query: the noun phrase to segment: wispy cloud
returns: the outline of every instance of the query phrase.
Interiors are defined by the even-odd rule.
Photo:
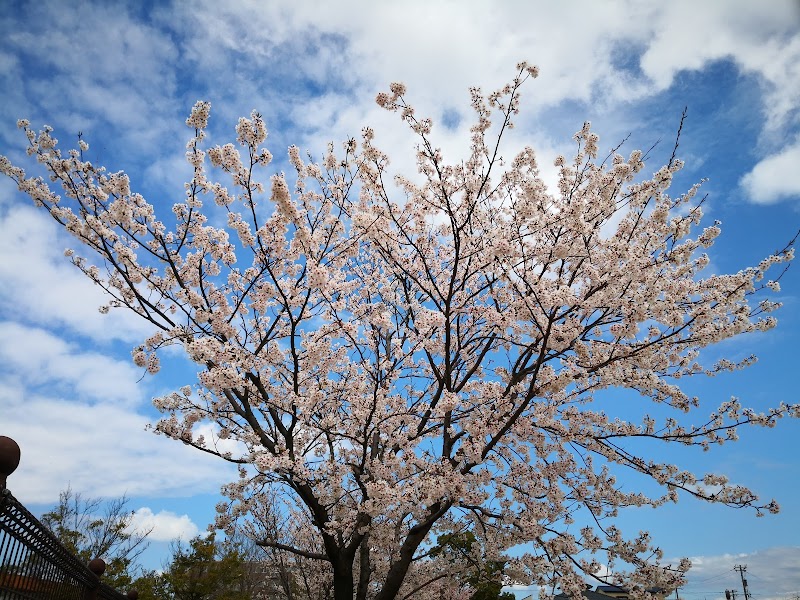
[[[142,375],[131,363],[122,362],[100,353],[83,351],[78,346],[39,328],[27,327],[18,323],[0,321],[0,359],[3,363],[3,372],[16,374],[29,389],[44,386],[52,390],[62,390],[93,401],[127,404],[140,404],[143,388],[136,383]]]
[[[123,340],[127,342],[141,341],[151,329],[142,320],[126,310],[112,310],[106,316],[99,314],[98,307],[108,302],[101,289],[89,280],[63,256],[63,249],[77,246],[78,242],[64,235],[48,215],[29,206],[20,204],[10,206],[4,211],[0,205],[0,280],[4,281],[0,289],[0,308],[5,316],[55,327],[65,327],[70,331],[97,341]]]

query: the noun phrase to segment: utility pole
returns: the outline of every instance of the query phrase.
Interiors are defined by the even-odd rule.
[[[736,600],[736,591],[732,589],[731,590],[725,589],[725,594],[726,600]]]
[[[733,568],[739,572],[741,578],[745,600],[750,600],[751,598],[748,588],[747,580],[745,579],[744,575],[746,571],[747,565],[738,565]]]

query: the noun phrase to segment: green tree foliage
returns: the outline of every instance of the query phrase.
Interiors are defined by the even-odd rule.
[[[250,600],[255,597],[252,584],[249,577],[248,564],[237,549],[228,546],[217,544],[213,536],[204,539],[198,536],[190,541],[187,546],[180,544],[174,546],[172,559],[166,570],[160,574],[153,571],[147,572],[133,584],[141,600]]]
[[[437,546],[431,554],[450,563],[455,567],[457,573],[454,578],[461,586],[467,586],[474,591],[469,600],[514,600],[514,595],[507,592],[502,592],[505,561],[501,560],[492,560],[486,558],[478,541],[473,533],[468,531],[440,536],[437,540]]]
[[[145,570],[140,577],[135,580],[132,584],[132,588],[138,593],[138,600],[161,600],[169,598],[166,587],[166,579],[165,575],[154,570]]]
[[[126,590],[130,588],[138,557],[147,547],[146,539],[151,531],[132,528],[133,511],[128,509],[129,500],[126,496],[106,501],[99,498],[88,498],[68,487],[59,494],[58,504],[49,511],[43,514],[40,520],[59,540],[65,547],[85,564],[95,558],[102,558],[106,564],[103,581],[115,589]]]

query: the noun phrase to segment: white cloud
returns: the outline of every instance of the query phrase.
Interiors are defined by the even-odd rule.
[[[745,72],[759,76],[765,86],[766,95],[762,109],[771,128],[780,127],[792,114],[797,115],[796,91],[800,86],[800,37],[797,33],[800,16],[797,3],[790,0],[770,2],[769,10],[746,0],[696,3],[689,0],[652,4],[652,13],[646,21],[652,29],[641,62],[642,71],[655,83],[655,91],[666,89],[681,70],[699,70],[715,60],[732,60]]]
[[[761,75],[772,91],[770,110],[784,114],[792,108],[777,99],[791,98],[800,74],[796,59],[800,46],[800,37],[795,32],[800,14],[792,0],[773,1],[768,11],[746,0],[724,3],[697,3],[687,0],[664,3],[644,3],[622,0],[600,3],[557,3],[507,2],[500,5],[486,1],[377,3],[349,2],[296,4],[292,9],[250,1],[224,5],[206,0],[201,8],[176,5],[168,18],[187,33],[185,52],[201,69],[228,70],[230,63],[224,54],[247,55],[253,69],[271,63],[282,50],[307,78],[375,91],[392,80],[401,79],[426,99],[439,100],[471,85],[498,86],[511,76],[515,63],[526,59],[542,66],[541,84],[530,96],[535,104],[554,104],[566,99],[605,101],[638,98],[665,89],[680,70],[702,69],[709,61],[732,58],[745,70]],[[209,44],[218,51],[208,53]]]
[[[5,211],[0,211],[0,280],[4,281],[0,289],[0,308],[5,316],[52,326],[66,326],[73,332],[103,341],[118,339],[131,343],[140,343],[152,330],[142,319],[127,310],[111,310],[108,315],[101,315],[97,308],[108,301],[103,291],[86,277],[63,256],[63,249],[77,246],[79,254],[83,250],[78,243],[61,232],[54,221],[44,211],[21,205],[12,205]]]
[[[146,425],[152,418],[120,403],[91,403],[71,395],[60,395],[54,390],[46,394],[40,394],[27,387],[24,377],[4,373],[0,385],[0,433],[16,440],[22,451],[20,467],[9,477],[8,488],[24,503],[52,504],[57,500],[59,491],[70,487],[90,497],[189,497],[197,494],[217,492],[221,484],[236,477],[235,470],[228,464],[174,441],[145,430]]]
[[[582,123],[575,121],[567,131],[555,132],[536,120],[539,109],[559,106],[564,101],[578,102],[589,119],[602,115],[605,128],[625,133],[639,127],[631,122],[633,101],[651,98],[671,86],[682,71],[699,71],[716,61],[731,61],[743,74],[755,76],[760,83],[763,101],[752,108],[764,118],[763,148],[773,148],[778,130],[800,119],[795,91],[800,87],[800,10],[792,0],[775,0],[768,11],[746,0],[700,3],[684,0],[667,3],[619,1],[574,4],[510,2],[499,5],[484,1],[377,3],[350,2],[297,4],[291,8],[248,1],[224,5],[207,0],[191,7],[178,4],[160,11],[159,20],[181,32],[178,44],[196,72],[232,81],[224,91],[226,102],[217,118],[227,123],[236,117],[226,112],[256,108],[264,112],[269,126],[281,129],[276,134],[292,137],[288,141],[320,153],[327,141],[341,141],[368,123],[377,131],[376,143],[393,157],[392,172],[415,173],[410,137],[398,126],[397,115],[388,115],[374,105],[374,95],[396,79],[408,85],[410,100],[420,115],[432,116],[438,126],[445,111],[454,111],[464,117],[455,132],[436,127],[433,142],[444,149],[447,160],[459,161],[468,151],[467,129],[471,123],[467,87],[478,84],[488,93],[514,75],[514,65],[523,58],[541,66],[541,76],[523,90],[523,127],[527,141],[539,146],[561,147]],[[764,198],[791,192],[793,184],[774,181]],[[282,70],[291,71],[294,93],[288,94],[280,84]],[[298,80],[306,80],[326,91],[322,94],[311,94]],[[255,85],[247,73],[271,75],[263,85]],[[230,64],[238,64],[235,78],[230,79]],[[542,164],[549,169],[550,156],[543,156]],[[282,144],[272,150],[282,159]]]
[[[179,539],[186,542],[199,534],[200,530],[187,514],[178,515],[174,512],[163,510],[155,514],[149,507],[141,507],[133,513],[129,526],[130,531],[150,531],[148,540],[157,542],[162,541],[168,542]]]
[[[800,197],[800,175],[798,175],[798,165],[800,165],[800,141],[793,145],[786,147],[781,151],[762,160],[748,173],[741,179],[740,183],[752,201],[761,204],[771,204],[783,200]]]
[[[178,191],[184,177],[175,177],[175,159],[163,157],[168,145],[154,143],[174,135],[174,110],[183,116],[196,95],[211,93],[217,123],[229,132],[237,116],[256,108],[265,113],[269,125],[293,136],[289,141],[319,152],[329,140],[339,141],[357,132],[366,122],[374,125],[384,149],[400,148],[393,166],[415,170],[408,147],[407,138],[399,134],[395,115],[384,115],[373,103],[374,94],[395,79],[407,82],[411,100],[422,114],[440,118],[445,109],[468,115],[454,136],[436,130],[437,144],[456,143],[457,152],[445,154],[457,161],[463,153],[469,119],[467,87],[480,83],[487,91],[507,81],[519,60],[526,59],[542,66],[541,77],[524,90],[525,115],[535,115],[536,109],[578,99],[595,113],[653,95],[668,87],[680,71],[702,69],[714,60],[732,60],[743,72],[757,75],[763,83],[764,101],[759,108],[772,130],[798,116],[795,90],[800,86],[800,36],[795,32],[800,13],[792,0],[775,0],[768,11],[746,0],[700,4],[686,0],[665,3],[618,1],[573,4],[508,2],[498,6],[487,1],[376,3],[349,1],[333,3],[308,2],[287,7],[250,1],[222,5],[208,0],[190,5],[178,3],[157,8],[150,23],[141,22],[129,11],[84,6],[73,12],[54,9],[62,26],[34,53],[76,80],[55,82],[70,94],[68,103],[88,115],[102,114],[158,153],[148,163],[147,181],[166,184],[163,189]],[[65,29],[76,35],[91,29],[93,42],[79,60],[93,63],[91,73],[79,68],[77,54],[64,51],[74,38],[60,32]],[[189,98],[175,96],[179,69],[191,73],[199,91],[189,90]],[[328,90],[323,96],[310,93],[299,81],[303,79]],[[32,33],[21,31],[10,37],[12,47],[19,47]],[[293,87],[289,93],[279,82],[284,70]],[[282,159],[283,139],[272,150]],[[93,150],[104,142],[90,139]]]
[[[105,402],[140,403],[143,389],[136,382],[143,375],[132,363],[119,361],[100,353],[81,351],[79,347],[41,329],[28,327],[17,323],[0,321],[0,357],[4,371],[12,371],[25,381],[27,386],[46,385],[53,389],[66,389],[87,400]]]
[[[156,419],[154,411],[142,410],[141,405],[152,381],[138,382],[142,374],[126,360],[121,361],[80,347],[47,331],[9,322],[0,322],[0,433],[16,440],[22,451],[21,465],[9,478],[8,486],[23,503],[51,505],[57,501],[59,491],[70,487],[89,497],[118,498],[123,496],[157,498],[171,497],[190,498],[198,494],[218,493],[220,485],[236,478],[235,470],[226,463],[147,430],[146,425]],[[189,516],[142,507],[135,513],[132,527],[139,529],[154,529],[149,539],[155,542],[190,539],[201,532]],[[203,431],[211,426],[199,426]]]
[[[694,598],[704,595],[711,597],[720,597],[723,589],[736,589],[741,598],[742,583],[739,573],[734,570],[735,565],[747,566],[745,577],[748,581],[749,593],[760,600],[782,600],[800,591],[800,570],[796,569],[800,561],[800,546],[766,548],[750,553],[690,557],[693,565],[688,575],[688,584],[681,591],[685,597]]]

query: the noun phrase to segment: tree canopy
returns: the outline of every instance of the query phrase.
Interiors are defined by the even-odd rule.
[[[162,573],[149,572],[139,579],[134,584],[141,600],[250,600],[259,596],[248,586],[246,565],[241,554],[235,549],[217,544],[214,536],[202,537],[197,536],[184,545],[178,542],[174,547],[171,560]]]
[[[32,154],[60,190],[0,158],[0,169],[81,243],[70,260],[110,296],[102,311],[126,307],[158,330],[133,351],[133,362],[152,373],[159,371],[159,350],[177,345],[201,368],[195,383],[153,401],[164,416],[155,431],[240,466],[240,479],[225,485],[217,526],[229,530],[277,497],[296,531],[290,544],[267,536],[257,542],[319,563],[339,600],[445,596],[441,561],[429,553],[437,536],[471,531],[488,561],[503,560],[503,551],[522,546],[508,567],[516,581],[531,581],[580,595],[584,574],[630,569],[624,583],[631,591],[679,585],[689,561],[664,566],[660,550],[643,531],[628,538],[613,524],[619,508],[662,505],[685,496],[763,512],[778,508],[718,473],[693,473],[671,463],[667,446],[675,444],[705,448],[733,439],[741,425],[771,426],[784,415],[798,416],[798,405],[751,411],[733,399],[708,412],[680,386],[684,378],[743,368],[752,360],[703,362],[701,350],[737,335],[772,329],[778,304],[766,298],[794,251],[789,247],[731,275],[709,272],[707,251],[721,231],[717,223],[703,228],[699,185],[673,197],[667,190],[683,163],[676,157],[647,177],[643,152],[601,154],[589,122],[575,136],[576,156],[557,159],[557,189],[547,189],[530,146],[505,159],[500,150],[519,110],[521,86],[538,71],[523,62],[511,83],[490,94],[470,90],[475,117],[467,156],[449,161],[435,144],[432,121],[417,115],[399,82],[377,96],[378,104],[397,115],[417,135],[416,173],[390,177],[389,156],[376,146],[373,129],[328,150],[318,163],[289,147],[290,177],[271,170],[266,125],[258,112],[238,121],[235,143],[206,143],[210,104],[198,101],[186,122],[193,132],[185,154],[195,173],[169,216],[131,189],[128,177],[83,160],[88,143],[62,153],[49,127],[37,132],[20,120]],[[635,416],[608,412],[597,396],[619,388],[639,395]],[[627,472],[656,485],[637,489],[617,479]],[[200,436],[198,425],[212,423],[214,435]]]
[[[56,536],[66,549],[76,556],[85,564],[96,558],[102,558],[107,565],[103,575],[103,582],[118,590],[128,590],[137,568],[137,559],[146,548],[150,530],[133,528],[133,511],[128,510],[128,498],[124,496],[106,501],[99,498],[90,498],[69,488],[59,493],[59,503],[41,516],[41,523]]]
[[[432,552],[432,556],[443,559],[455,567],[453,576],[448,578],[447,584],[453,587],[458,584],[468,590],[470,600],[514,600],[515,596],[509,592],[502,592],[506,560],[486,560],[482,553],[476,538],[471,531],[461,533],[447,534],[438,538],[437,543]]]

